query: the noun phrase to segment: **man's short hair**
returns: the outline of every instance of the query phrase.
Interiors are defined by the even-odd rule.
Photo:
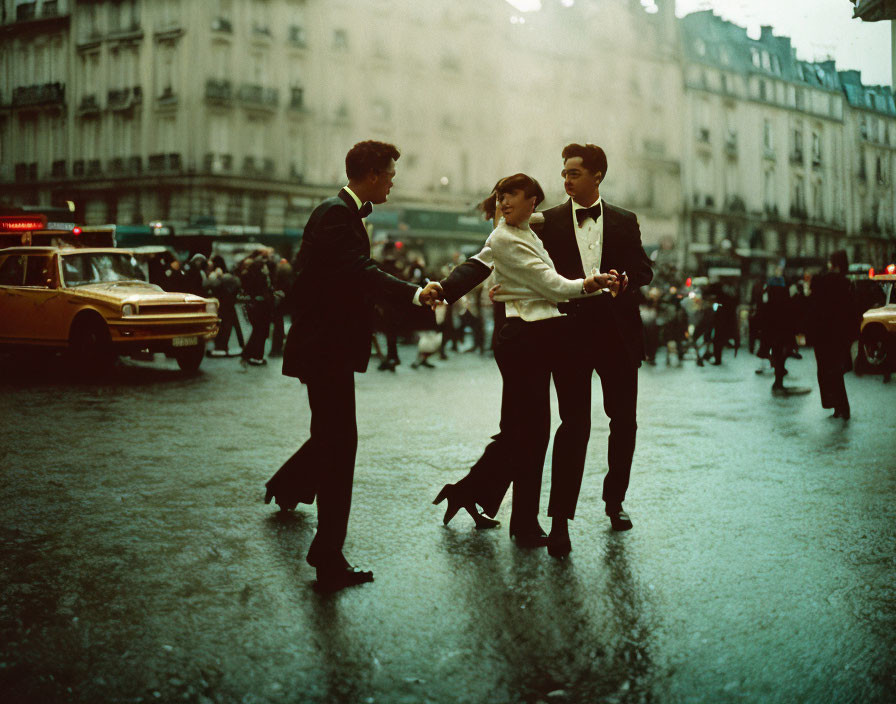
[[[561,158],[565,161],[570,158],[578,157],[582,158],[583,166],[593,174],[600,172],[605,178],[608,166],[606,154],[602,148],[594,144],[588,143],[584,145],[573,143],[564,147]]]
[[[379,172],[387,170],[390,160],[398,160],[401,154],[395,145],[372,140],[356,143],[348,152],[345,161],[348,180],[360,181],[367,177],[371,171]]]

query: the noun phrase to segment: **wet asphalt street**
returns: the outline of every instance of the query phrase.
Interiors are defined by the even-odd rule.
[[[820,408],[812,354],[789,362],[788,384],[812,387],[804,397],[772,398],[770,377],[755,375],[756,358],[728,353],[723,367],[642,368],[638,443],[627,507],[635,525],[630,533],[611,533],[600,499],[608,433],[596,381],[593,434],[569,560],[516,548],[507,537],[508,504],[501,510],[502,529],[477,533],[462,515],[445,529],[432,499],[443,483],[460,478],[497,428],[501,380],[492,358],[457,354],[434,369],[411,370],[412,349],[405,346],[397,373],[372,371],[356,377],[360,438],[347,554],[354,563],[374,570],[376,581],[326,598],[312,592],[313,570],[302,560],[316,525],[313,507],[282,514],[262,503],[264,482],[307,436],[309,413],[303,386],[280,375],[278,363],[242,372],[236,359],[206,360],[198,376],[183,377],[171,360],[123,363],[105,383],[71,383],[53,362],[22,371],[14,359],[0,357],[0,449],[2,557],[0,576],[0,698],[1,702],[347,702],[374,703],[585,702],[894,702],[896,694],[896,383],[846,376],[854,417],[847,425]],[[541,512],[547,510],[547,470]]]

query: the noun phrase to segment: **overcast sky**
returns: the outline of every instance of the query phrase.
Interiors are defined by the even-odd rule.
[[[864,84],[891,84],[890,43],[890,22],[866,23],[852,17],[854,7],[850,0],[676,0],[676,15],[681,16],[697,10],[711,9],[724,18],[749,29],[752,36],[758,37],[760,24],[772,25],[777,35],[791,36],[799,58],[805,60],[819,60],[833,56],[840,69],[860,69]],[[511,5],[527,10],[540,7],[542,1],[555,0],[507,0]],[[651,5],[653,0],[642,0],[642,4]],[[576,0],[563,0],[564,4],[571,4]]]

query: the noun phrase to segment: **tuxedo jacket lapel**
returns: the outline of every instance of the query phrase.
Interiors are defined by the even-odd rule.
[[[544,211],[545,221],[542,239],[558,273],[568,278],[584,278],[584,272],[575,231],[575,227],[570,200],[565,203]]]
[[[353,229],[359,236],[363,238],[369,249],[369,239],[362,220],[359,215],[359,210],[352,196],[343,188],[338,192],[338,198],[343,201],[352,214],[352,221]]]

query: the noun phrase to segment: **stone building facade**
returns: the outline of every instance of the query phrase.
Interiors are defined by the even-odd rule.
[[[853,261],[883,262],[896,255],[894,221],[894,184],[890,174],[893,144],[896,140],[896,111],[890,88],[862,86],[858,71],[838,71],[833,61],[811,63],[797,60],[789,38],[775,36],[770,27],[763,27],[760,38],[751,39],[745,30],[706,11],[685,16],[680,24],[684,71],[686,154],[684,165],[686,235],[680,244],[686,267],[695,268],[702,258],[728,253],[753,259],[759,269],[783,258],[824,257],[837,248],[847,248]]]
[[[797,62],[787,40],[766,30],[758,41],[706,11],[676,20],[673,0],[544,0],[541,12],[520,14],[502,0],[364,0],[2,0],[0,7],[0,187],[7,202],[43,204],[74,203],[80,220],[134,225],[161,220],[180,227],[210,225],[264,232],[299,232],[313,206],[344,182],[343,155],[354,142],[368,137],[396,143],[402,150],[394,196],[380,214],[399,233],[413,222],[437,221],[444,235],[473,216],[471,208],[504,175],[524,170],[542,181],[549,206],[563,199],[560,150],[565,143],[591,141],[605,146],[610,164],[602,192],[608,200],[638,212],[645,241],[688,270],[727,241],[737,252],[760,255],[823,254],[848,242],[854,257],[882,258],[892,250],[894,211],[892,143],[896,140],[892,94],[887,88],[863,86],[857,76],[832,65]]]

